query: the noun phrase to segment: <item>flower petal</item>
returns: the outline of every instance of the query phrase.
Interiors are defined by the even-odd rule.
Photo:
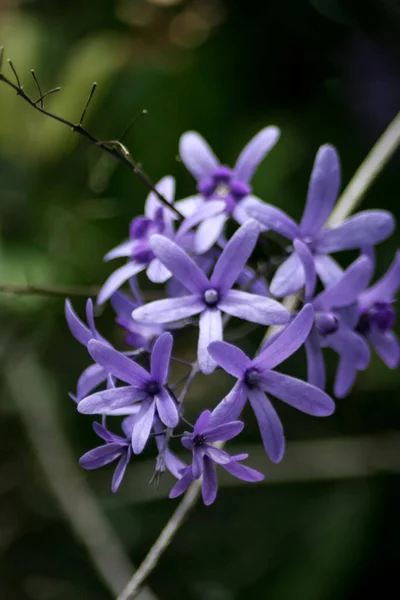
[[[234,170],[235,175],[238,180],[248,183],[252,178],[258,166],[278,140],[280,135],[280,130],[274,126],[270,126],[263,129],[252,138],[248,144],[244,147],[237,160]]]
[[[194,479],[198,479],[201,477],[203,470],[203,466],[204,448],[202,447],[195,447],[193,450],[192,472]]]
[[[392,234],[395,226],[393,217],[389,212],[381,210],[367,210],[356,214],[337,226],[323,230],[316,242],[316,248],[318,252],[329,253],[345,250],[356,249],[366,246],[374,245],[383,241]]]
[[[175,243],[164,236],[158,235],[153,235],[150,239],[150,245],[154,253],[169,270],[187,289],[193,293],[200,293],[206,289],[209,284],[205,275],[195,262]]]
[[[340,279],[328,287],[316,297],[313,303],[316,309],[328,310],[333,307],[337,308],[344,307],[357,301],[358,297],[366,288],[373,274],[373,266],[368,256],[362,255],[347,268]]]
[[[324,225],[333,208],[338,195],[340,184],[340,167],[339,158],[334,147],[327,144],[320,147],[316,156],[310,180],[307,198],[306,205],[300,225],[303,236],[313,236],[317,235]]]
[[[231,215],[237,222],[241,225],[249,220],[255,218],[250,216],[249,211],[250,207],[264,205],[263,201],[256,196],[249,194],[236,203],[236,205]],[[264,231],[266,228],[257,220],[260,227],[260,231]]]
[[[153,399],[149,399],[142,402],[141,408],[139,412],[135,417],[132,432],[132,447],[134,454],[140,454],[143,450],[149,438],[154,419],[156,404]]]
[[[314,311],[311,305],[307,303],[295,318],[277,337],[273,342],[269,345],[252,361],[252,365],[260,370],[272,369],[285,360],[300,348],[307,338],[313,325],[314,319]]]
[[[202,312],[205,308],[204,302],[195,295],[189,295],[176,298],[157,300],[137,308],[132,313],[132,318],[141,323],[167,323],[187,318]]]
[[[289,320],[290,316],[287,310],[278,302],[272,299],[239,290],[230,290],[218,304],[220,310],[232,316],[264,325],[286,324]]]
[[[369,289],[362,294],[361,301],[362,304],[367,306],[378,301],[390,301],[400,287],[400,251],[397,251],[395,258],[385,275],[380,279]]]
[[[326,341],[326,345],[334,349],[341,357],[343,354],[350,363],[354,364],[357,369],[362,370],[366,369],[369,363],[370,357],[370,351],[368,345],[363,337],[357,333],[343,326],[334,334],[327,336]]]
[[[305,275],[305,297],[306,301],[311,300],[314,294],[316,286],[317,280],[316,270],[314,260],[314,256],[306,245],[300,239],[294,239],[294,248],[302,264]]]
[[[150,370],[152,378],[161,385],[165,384],[168,378],[171,354],[173,342],[173,336],[167,332],[157,338],[154,344],[151,355],[151,370]]]
[[[228,217],[227,213],[223,212],[211,218],[204,220],[199,226],[195,234],[195,241],[194,239],[195,251],[198,254],[203,254],[212,248],[220,236],[223,230]]]
[[[170,216],[174,216],[174,212],[167,208],[165,206],[159,199],[156,193],[150,192],[145,203],[145,213],[146,217],[153,220],[156,216],[158,209],[162,206],[164,213],[170,213]],[[175,195],[175,179],[171,176],[165,176],[154,186],[157,190],[167,201],[170,205],[172,203]]]
[[[115,247],[104,256],[104,261],[107,262],[116,258],[127,257],[131,256],[134,249],[137,244],[137,240],[128,240]]]
[[[231,460],[231,456],[226,452],[214,446],[210,445],[204,445],[205,453],[210,459],[218,464],[228,464]]]
[[[179,150],[180,156],[186,167],[195,178],[197,180],[207,177],[219,167],[219,163],[211,149],[201,135],[194,131],[190,131],[183,134],[180,139]]]
[[[325,389],[325,367],[322,353],[319,340],[319,336],[314,327],[305,343],[305,347],[307,359],[308,377],[308,382],[313,385],[321,389]]]
[[[206,220],[208,220],[224,211],[226,204],[224,200],[209,200],[200,205],[190,217],[185,218],[179,230],[179,234],[181,235],[187,232],[194,227]]]
[[[179,421],[179,416],[176,404],[170,394],[163,388],[160,392],[156,397],[156,402],[157,412],[160,419],[166,426],[171,428],[176,427]]]
[[[331,256],[323,254],[316,253],[314,256],[314,262],[316,271],[318,275],[325,287],[327,287],[334,283],[341,277],[343,273],[343,269],[339,265]]]
[[[202,435],[203,431],[207,428],[210,422],[211,416],[211,411],[207,410],[206,410],[201,413],[196,422],[194,428],[193,432],[193,436]]]
[[[87,347],[89,340],[93,338],[93,334],[89,328],[79,318],[73,309],[72,305],[69,299],[65,300],[65,316],[70,330],[75,339],[83,345]]]
[[[106,370],[101,366],[97,364],[92,364],[83,371],[78,380],[77,385],[77,398],[76,398],[78,402],[88,395],[90,392],[106,380],[108,375]]]
[[[222,292],[228,291],[235,282],[243,270],[256,245],[260,230],[257,221],[250,220],[238,229],[226,245],[217,262],[210,280],[211,287],[216,287]]]
[[[264,227],[292,240],[301,237],[300,227],[288,216],[281,210],[269,204],[263,203],[259,205],[254,204],[247,209],[248,214],[253,218],[260,222]]]
[[[188,488],[194,479],[192,473],[192,469],[189,467],[187,467],[184,473],[171,490],[169,494],[169,498],[172,499],[177,497],[183,494]]]
[[[305,283],[305,272],[301,260],[296,252],[293,252],[278,268],[270,284],[270,291],[274,296],[281,297],[295,293],[303,287]]]
[[[88,470],[91,470],[99,468],[114,461],[115,460],[120,457],[123,450],[119,444],[110,443],[95,448],[89,451],[82,456],[79,461],[80,466]]]
[[[205,203],[205,201],[201,195],[197,194],[198,195],[193,196],[177,201],[174,205],[185,218],[190,217],[201,205]]]
[[[82,414],[108,414],[109,411],[119,408],[128,406],[143,399],[146,393],[141,389],[133,386],[124,386],[126,387],[114,388],[95,393],[81,400],[78,404],[78,411]]]
[[[225,423],[207,428],[202,432],[207,442],[227,441],[235,437],[240,434],[244,427],[244,423],[241,421],[234,421]]]
[[[113,493],[117,492],[120,486],[131,458],[131,451],[129,447],[122,455],[118,462],[113,475],[111,489]]]
[[[135,386],[140,387],[146,384],[150,379],[148,372],[139,365],[121,353],[116,351],[110,346],[96,340],[91,340],[88,345],[88,351],[94,360],[110,373],[120,380]]]
[[[400,345],[394,333],[390,331],[381,332],[373,328],[367,335],[368,339],[373,346],[380,357],[389,368],[394,369],[399,366],[400,358]]]
[[[112,273],[103,285],[99,293],[97,300],[97,304],[101,305],[107,300],[129,279],[146,268],[146,264],[130,261]]]
[[[329,416],[334,412],[335,406],[333,400],[322,390],[299,379],[280,373],[273,371],[267,373],[263,373],[262,386],[265,391],[295,408],[307,414],[318,416]]]
[[[229,393],[215,408],[212,413],[212,421],[213,425],[222,424],[233,421],[238,418],[242,411],[247,399],[247,392],[241,381],[238,381]]]
[[[214,342],[209,345],[208,350],[209,353],[216,363],[228,373],[237,378],[242,378],[247,368],[249,368],[251,364],[251,360],[237,347],[231,344],[224,342]]]
[[[341,399],[347,396],[350,392],[352,388],[356,378],[358,371],[354,363],[347,358],[344,354],[340,358],[338,367],[336,372],[334,384],[334,393],[337,398]]]
[[[198,355],[198,360],[201,371],[206,374],[209,374],[213,372],[217,366],[208,351],[208,347],[211,342],[222,340],[223,333],[222,328],[222,320],[220,311],[217,309],[207,309],[200,315],[199,326]]]
[[[261,473],[247,466],[243,465],[233,459],[231,462],[222,466],[225,470],[235,477],[241,480],[249,482],[258,482],[264,480],[264,475]]]
[[[275,410],[265,393],[258,389],[254,389],[249,392],[249,400],[257,420],[265,450],[272,462],[277,463],[282,459],[285,447],[285,441],[282,424]]]
[[[171,273],[163,264],[158,258],[154,258],[150,263],[146,270],[147,278],[154,283],[164,283],[171,277]]]
[[[216,473],[215,466],[212,460],[206,456],[204,457],[203,468],[202,495],[204,503],[207,506],[211,505],[215,500],[217,494],[218,486]]]

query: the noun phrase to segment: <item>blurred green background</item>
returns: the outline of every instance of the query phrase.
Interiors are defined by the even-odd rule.
[[[62,85],[62,92],[47,99],[48,109],[76,121],[94,80],[100,84],[87,117],[86,126],[102,139],[117,139],[130,121],[145,108],[149,114],[138,117],[125,143],[154,181],[169,173],[177,177],[179,197],[193,193],[193,184],[177,158],[179,134],[188,129],[200,130],[224,163],[232,164],[243,145],[262,127],[274,123],[282,129],[281,141],[255,174],[255,193],[298,217],[302,209],[310,170],[318,146],[329,141],[340,150],[344,185],[400,107],[400,6],[396,0],[296,0],[266,1],[246,0],[0,0],[0,40],[17,68],[26,90],[36,94],[29,70],[34,67],[44,89]],[[400,434],[399,373],[390,371],[374,356],[368,371],[360,375],[352,395],[338,403],[336,414],[328,420],[310,418],[279,404],[288,440],[288,451],[281,465],[271,465],[262,450],[252,414],[239,446],[251,450],[250,464],[266,473],[263,485],[236,485],[221,475],[219,500],[210,509],[198,504],[147,582],[159,599],[218,600],[315,600],[360,599],[384,583],[397,587],[399,555]],[[0,598],[6,600],[100,600],[112,597],[93,566],[81,540],[74,533],[53,493],[55,487],[66,508],[91,529],[86,516],[96,512],[86,501],[89,489],[133,562],[138,565],[177,503],[165,499],[171,482],[167,475],[158,490],[147,484],[152,474],[154,449],[134,461],[118,495],[110,494],[111,469],[75,474],[78,457],[97,443],[89,419],[78,415],[68,395],[89,358],[70,335],[63,318],[63,298],[0,295],[1,354],[0,455]],[[0,284],[99,285],[113,268],[101,262],[105,252],[127,236],[129,219],[141,212],[147,191],[132,174],[62,126],[36,113],[5,86],[0,84]],[[399,218],[399,156],[395,156],[366,195],[363,206],[388,208]],[[232,382],[217,375],[206,381],[199,379],[188,399],[187,417],[193,419],[205,405],[216,404]],[[397,234],[378,249],[379,272],[386,270],[399,243]],[[108,309],[98,318],[100,330],[116,344],[122,339]],[[284,366],[287,372],[305,375],[304,355],[300,352]],[[180,355],[193,356],[192,339],[179,338]],[[243,341],[248,352],[254,351],[261,336],[257,334]],[[77,299],[73,304],[82,315],[84,299]],[[126,573],[113,573],[122,586]]]

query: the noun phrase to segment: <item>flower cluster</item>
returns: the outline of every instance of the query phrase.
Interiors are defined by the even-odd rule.
[[[104,443],[84,454],[79,464],[90,470],[118,460],[111,486],[116,492],[130,463],[153,441],[158,452],[154,470],[159,474],[168,470],[177,480],[170,493],[171,499],[182,494],[194,480],[201,480],[204,504],[210,505],[217,497],[217,464],[234,477],[251,482],[261,481],[263,475],[243,463],[248,454],[230,454],[223,449],[224,443],[237,437],[245,427],[240,417],[247,400],[254,412],[267,456],[276,463],[282,459],[285,446],[284,430],[271,396],[308,415],[322,417],[331,415],[336,405],[325,389],[324,348],[332,348],[339,357],[333,392],[338,399],[348,395],[359,371],[368,368],[371,346],[390,369],[398,368],[400,360],[400,347],[393,330],[395,319],[395,296],[400,285],[400,252],[386,274],[371,286],[375,265],[373,247],[390,236],[394,229],[394,218],[383,209],[359,212],[333,228],[327,224],[340,188],[340,167],[336,150],[327,144],[319,149],[313,166],[303,216],[299,225],[282,211],[253,195],[251,180],[257,167],[278,140],[279,130],[269,126],[257,134],[242,151],[233,169],[221,164],[201,136],[193,131],[181,136],[180,157],[197,182],[197,194],[174,202],[175,184],[172,177],[164,177],[148,195],[143,216],[134,217],[129,229],[129,239],[106,254],[105,261],[126,257],[126,263],[113,271],[96,298],[99,306],[109,300],[116,314],[116,323],[125,331],[125,350],[119,351],[96,330],[92,301],[87,302],[86,323],[80,319],[67,299],[66,316],[71,333],[87,349],[92,361],[79,378],[73,398],[80,413],[101,417],[92,427]],[[210,374],[219,367],[234,379],[231,391],[223,398],[210,397],[210,408],[202,412],[193,426],[183,416],[190,385],[196,373]],[[223,340],[232,317],[258,325],[264,341],[252,359],[237,346]],[[197,361],[189,363],[173,353],[175,333],[184,328],[197,331]],[[305,382],[274,369],[304,345],[309,371]],[[158,299],[146,303],[139,288],[138,274],[154,283],[165,284]],[[259,260],[270,232],[283,243],[280,255]],[[344,270],[331,255],[348,250],[359,250],[359,257]],[[176,382],[169,373],[172,360],[183,362],[188,372]],[[280,299],[297,292],[299,308],[289,313]],[[177,438],[188,455],[177,456],[170,446]],[[110,419],[118,420],[122,436],[109,431]],[[272,335],[267,334],[270,325],[278,326]],[[231,220],[236,231],[229,237]],[[257,261],[253,258],[258,244]]]

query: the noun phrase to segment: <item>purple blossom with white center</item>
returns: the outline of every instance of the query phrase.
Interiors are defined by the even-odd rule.
[[[171,238],[175,237],[173,223],[176,217],[174,213],[163,205],[155,193],[151,191],[145,203],[145,216],[139,216],[133,219],[130,228],[130,239],[110,251],[105,257],[106,261],[117,258],[129,257],[128,263],[113,272],[104,284],[97,299],[98,304],[102,304],[107,300],[127,281],[145,269],[150,280],[156,283],[164,283],[171,275],[162,263],[155,257],[149,244],[152,234],[160,233]],[[169,203],[173,203],[175,188],[175,182],[172,177],[168,176],[159,181],[155,187]]]
[[[364,336],[371,344],[378,354],[388,367],[393,369],[398,367],[400,362],[400,347],[398,339],[392,330],[394,326],[396,317],[395,310],[395,296],[400,286],[400,251],[397,251],[396,255],[390,267],[385,275],[372,286],[361,293],[358,299],[359,313],[359,320],[357,326],[357,331]]]
[[[354,249],[377,244],[391,235],[395,226],[393,217],[389,212],[382,210],[367,210],[352,216],[339,225],[332,227],[324,227],[336,201],[340,184],[340,168],[338,156],[335,149],[329,145],[323,145],[317,153],[310,180],[306,205],[300,225],[296,223],[282,211],[272,205],[260,204],[249,207],[248,214],[259,221],[263,226],[276,232],[293,241],[300,240],[307,245],[312,254],[316,271],[324,285],[329,285],[341,275],[341,268],[329,254],[345,250]],[[302,263],[294,247],[289,256],[278,268],[270,284],[270,292],[279,298],[296,292],[305,284],[306,277]]]
[[[113,475],[111,488],[113,493],[117,492],[124,476],[132,455],[131,442],[131,417],[123,421],[122,426],[124,437],[119,436],[111,432],[105,427],[97,422],[93,423],[93,429],[98,436],[106,443],[93,449],[84,454],[80,459],[80,466],[88,470],[93,470],[104,466],[118,459],[118,462]]]
[[[247,458],[247,454],[232,456],[226,452],[214,446],[214,442],[227,441],[238,435],[244,427],[244,423],[240,421],[226,422],[214,426],[211,411],[205,410],[199,417],[191,434],[187,433],[182,437],[182,444],[188,449],[192,451],[193,459],[192,464],[181,471],[181,478],[175,485],[171,491],[169,497],[174,498],[182,495],[193,481],[202,477],[202,496],[205,505],[211,505],[215,500],[218,489],[218,485],[215,464],[219,465],[236,478],[250,482],[256,482],[264,479],[263,474],[239,463]]]
[[[341,398],[348,394],[354,382],[358,370],[363,370],[367,368],[370,358],[369,348],[363,337],[355,331],[358,322],[359,312],[357,301],[367,287],[372,276],[373,270],[373,264],[367,256],[361,256],[334,282],[312,300],[315,313],[314,325],[305,344],[308,367],[308,381],[322,389],[325,389],[325,368],[321,348],[330,347],[339,355],[339,363],[335,379],[334,392],[336,397]],[[295,243],[296,250],[304,267],[306,278],[305,286],[307,299],[311,299],[314,293],[316,281],[316,276],[313,259],[309,248],[297,239]]]
[[[216,263],[212,274],[209,279],[193,260],[177,244],[162,236],[153,236],[151,246],[155,254],[173,274],[191,293],[190,295],[154,301],[133,311],[132,317],[139,322],[168,323],[200,314],[199,325],[198,356],[199,365],[203,373],[209,374],[216,368],[216,364],[209,354],[207,348],[210,342],[223,339],[222,312],[235,317],[264,325],[288,323],[290,316],[288,311],[279,303],[269,298],[239,290],[231,289],[237,279],[242,272],[256,244],[259,231],[256,221],[247,221],[232,237],[222,252]]]
[[[253,360],[248,357],[236,346],[223,342],[215,342],[209,345],[209,352],[218,365],[238,380],[231,391],[213,411],[213,422],[222,422],[238,418],[248,398],[256,417],[266,453],[273,462],[279,462],[284,454],[285,442],[282,424],[266,393],[268,393],[306,414],[317,416],[330,416],[334,410],[334,402],[327,394],[318,388],[299,379],[272,370],[296,351],[306,340],[313,324],[314,312],[311,305],[306,305],[296,317],[283,331],[280,335],[271,340]]]
[[[192,131],[184,134],[180,141],[180,155],[185,165],[197,181],[197,187],[200,194],[177,203],[177,207],[188,219],[184,222],[182,232],[199,225],[195,235],[195,251],[201,254],[210,249],[218,239],[223,230],[227,219],[231,216],[242,225],[249,218],[246,211],[250,205],[261,202],[251,192],[250,182],[259,164],[278,140],[280,133],[276,127],[270,126],[260,131],[243,149],[233,169],[219,163],[212,150],[203,138],[197,133]]]
[[[93,394],[80,401],[78,405],[78,411],[84,414],[108,414],[112,411],[119,410],[121,415],[125,409],[131,413],[131,405],[141,402],[140,408],[134,417],[132,433],[132,446],[134,454],[139,454],[144,448],[150,435],[156,414],[163,424],[172,428],[178,424],[179,416],[175,399],[168,387],[168,378],[173,339],[171,333],[163,333],[156,341],[153,346],[150,359],[150,373],[126,356],[101,342],[94,340],[89,342],[88,349],[93,359],[110,374],[129,385],[115,388]]]
[[[87,348],[90,340],[95,339],[99,340],[108,345],[108,343],[99,333],[95,326],[92,301],[89,299],[86,304],[86,318],[89,325],[88,327],[76,314],[69,299],[65,300],[65,315],[70,330],[75,339],[80,343]],[[72,396],[74,401],[78,402],[87,395],[94,389],[103,383],[107,381],[108,375],[107,371],[98,364],[92,364],[86,368],[78,379],[76,395]]]

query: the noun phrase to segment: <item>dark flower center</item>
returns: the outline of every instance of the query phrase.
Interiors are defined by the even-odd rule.
[[[318,331],[322,336],[330,335],[336,332],[339,328],[340,321],[338,317],[332,313],[316,313],[315,318],[315,324]]]
[[[199,182],[198,187],[199,192],[208,199],[217,200],[225,200],[226,206],[226,212],[231,213],[237,203],[244,197],[251,193],[251,187],[245,183],[234,178],[234,173],[228,166],[221,166],[209,177]]]
[[[388,302],[376,302],[364,312],[360,316],[357,326],[357,331],[364,335],[370,332],[372,325],[383,332],[393,329],[396,319],[396,315],[392,303]]]
[[[220,300],[220,295],[218,291],[218,290],[212,288],[207,290],[204,293],[204,301],[208,307],[215,307],[218,303]]]
[[[138,242],[131,255],[132,260],[141,263],[148,264],[155,257],[149,245],[149,240],[151,235],[164,232],[165,226],[163,208],[161,207],[156,210],[154,218],[152,219],[142,216],[137,217],[131,222],[130,229],[130,240]]]
[[[159,394],[161,389],[159,384],[155,381],[151,381],[147,384],[146,389],[148,395],[153,396]]]
[[[253,389],[257,387],[260,381],[260,375],[256,369],[248,369],[245,374],[244,379],[245,383],[249,388]]]
[[[200,447],[204,445],[205,443],[205,437],[202,435],[195,435],[193,439],[193,443],[194,447]]]

